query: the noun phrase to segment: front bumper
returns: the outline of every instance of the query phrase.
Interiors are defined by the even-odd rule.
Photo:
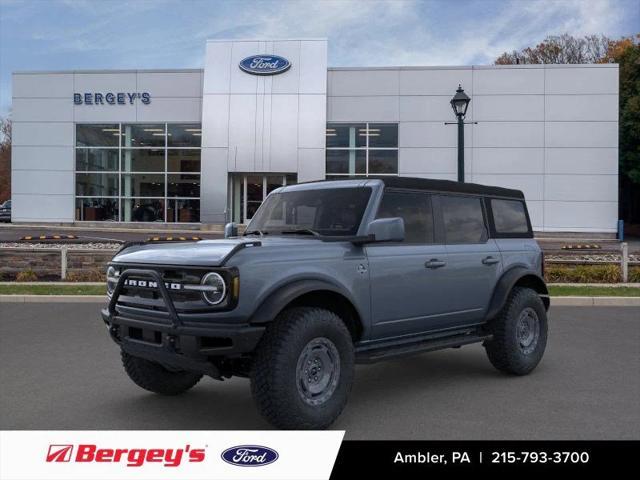
[[[220,373],[216,365],[218,359],[238,357],[254,351],[264,332],[265,327],[246,324],[227,324],[208,322],[183,322],[177,312],[163,282],[158,273],[152,270],[129,269],[122,273],[110,300],[108,308],[103,309],[101,314],[112,338],[126,353],[160,363],[171,368],[197,372],[220,378]],[[138,277],[147,277],[156,281],[160,295],[166,305],[166,313],[161,316],[139,312],[132,313],[130,308],[119,308],[117,304],[125,279],[132,275]]]

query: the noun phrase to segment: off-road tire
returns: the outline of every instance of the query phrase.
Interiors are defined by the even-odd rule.
[[[352,338],[344,323],[336,314],[324,309],[312,307],[295,307],[283,311],[267,328],[257,348],[251,374],[251,390],[259,411],[271,424],[280,429],[324,429],[333,423],[343,410],[352,385],[354,370],[354,348]],[[339,358],[339,372],[333,393],[319,405],[310,405],[299,390],[298,370],[300,361],[309,344],[318,339],[328,339],[335,348]]]
[[[525,375],[531,372],[538,364],[542,358],[546,347],[548,328],[546,310],[542,301],[537,292],[528,288],[514,287],[509,296],[505,305],[497,317],[490,321],[488,326],[493,338],[485,343],[485,348],[489,359],[493,366],[500,371],[515,375]],[[530,352],[526,353],[521,346],[518,334],[518,324],[521,316],[528,310],[535,312],[539,326],[537,342]]]
[[[136,384],[142,388],[155,393],[169,396],[181,394],[196,385],[203,375],[184,371],[171,371],[159,364],[151,361],[130,355],[123,351],[121,351],[122,362],[125,370],[131,380]]]

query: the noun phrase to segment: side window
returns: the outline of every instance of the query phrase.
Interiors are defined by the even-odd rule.
[[[445,231],[445,239],[448,244],[467,244],[484,243],[487,238],[487,231],[484,222],[483,211],[480,198],[448,195],[442,195],[441,199],[442,213]]]
[[[529,233],[529,230],[524,203],[520,201],[496,199],[491,199],[491,208],[495,229],[497,233],[508,234],[524,234]]]
[[[430,198],[429,194],[406,192],[386,191],[384,195],[377,214],[377,218],[388,218],[399,217],[403,218],[405,226],[405,243],[434,243],[434,231],[432,210]]]

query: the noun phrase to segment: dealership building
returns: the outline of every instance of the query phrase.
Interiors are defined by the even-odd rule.
[[[534,229],[539,232],[615,233],[618,223],[618,64],[427,67],[327,67],[327,39],[294,40],[213,40],[207,42],[204,69],[17,72],[13,74],[12,216],[14,222],[102,222],[115,225],[130,222],[221,224],[231,220],[245,224],[269,192],[285,184],[333,178],[393,175],[456,180],[457,176],[457,130],[450,100],[459,84],[471,98],[465,125],[465,181],[516,188],[525,193]]]

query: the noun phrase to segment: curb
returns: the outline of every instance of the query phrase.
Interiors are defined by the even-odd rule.
[[[106,303],[107,295],[0,295],[0,303]],[[551,297],[551,307],[558,306],[640,306],[640,297],[591,297],[569,296],[560,296],[556,297]]]
[[[551,309],[555,306],[640,306],[640,297],[591,297],[569,296],[550,296],[551,304]]]
[[[107,297],[106,295],[0,295],[0,303],[106,303]]]

